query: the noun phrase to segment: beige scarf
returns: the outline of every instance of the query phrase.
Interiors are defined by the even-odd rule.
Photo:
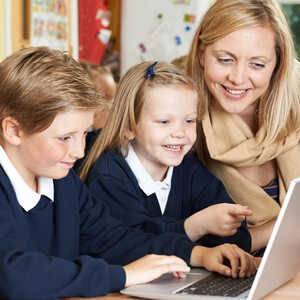
[[[215,110],[206,114],[202,123],[208,149],[211,159],[208,163],[208,167],[224,184],[231,198],[237,203],[248,206],[253,212],[252,216],[247,218],[249,225],[258,225],[272,219],[278,215],[280,207],[262,188],[245,177],[238,171],[237,167],[248,167],[262,164],[273,159],[277,162],[280,197],[280,202],[282,203],[291,180],[300,176],[300,148],[299,143],[300,135],[299,131],[293,133],[287,137],[280,143],[275,143],[267,147],[260,146],[259,143],[265,137],[265,131],[263,127],[254,135],[246,123],[237,115],[228,114],[224,111]]]

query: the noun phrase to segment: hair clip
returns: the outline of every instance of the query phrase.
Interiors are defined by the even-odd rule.
[[[146,73],[144,77],[147,79],[151,79],[155,76],[154,67],[158,62],[157,60],[156,62],[155,62],[147,68]]]

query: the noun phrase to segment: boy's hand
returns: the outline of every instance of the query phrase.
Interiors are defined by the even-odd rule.
[[[184,226],[186,233],[192,241],[196,241],[203,236],[207,234],[212,234],[222,236],[229,236],[235,234],[240,226],[245,217],[252,215],[252,211],[248,207],[237,204],[222,203],[220,204],[212,205],[194,214],[185,220]]]
[[[144,283],[151,281],[159,277],[165,273],[172,272],[175,277],[181,278],[185,278],[185,273],[190,271],[190,269],[187,265],[182,259],[175,256],[156,255],[152,254],[151,255],[147,255],[125,266],[124,268],[126,275],[126,280],[125,287],[128,287],[132,285]]]
[[[230,276],[234,278],[240,277],[241,278],[248,277],[256,273],[258,267],[261,259],[252,256],[237,246],[233,244],[224,244],[219,246],[211,248],[204,247],[200,246],[196,246],[192,251],[191,258],[191,265],[196,266],[201,266],[207,269],[207,270],[216,272],[226,276]]]

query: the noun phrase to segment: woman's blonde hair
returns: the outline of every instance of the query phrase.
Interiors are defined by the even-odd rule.
[[[268,88],[266,92],[261,98],[259,104],[259,112],[260,126],[266,127],[266,135],[263,143],[268,144],[279,140],[287,135],[292,131],[299,128],[300,100],[299,86],[300,80],[300,70],[299,63],[296,58],[293,41],[288,24],[277,0],[216,0],[206,13],[203,18],[194,36],[188,56],[187,67],[187,72],[197,83],[201,92],[201,105],[206,111],[213,100],[213,97],[205,83],[204,72],[199,60],[199,53],[211,44],[233,32],[247,27],[270,26],[274,32],[275,36],[275,48],[277,59],[277,63],[275,68]],[[199,128],[198,137],[199,146],[205,144],[202,128]]]
[[[149,91],[153,88],[160,87],[183,87],[194,90],[198,92],[197,88],[194,82],[190,77],[186,75],[175,66],[164,62],[158,62],[154,67],[154,76],[151,78],[145,78],[148,69],[154,62],[143,62],[130,68],[120,80],[111,110],[109,118],[93,146],[88,156],[84,162],[80,170],[80,176],[82,180],[85,180],[89,171],[103,152],[114,150],[121,154],[121,148],[123,154],[127,155],[129,139],[128,132],[136,132],[142,108]],[[199,109],[197,110],[201,113]]]
[[[96,90],[87,73],[77,61],[67,54],[58,50],[53,50],[46,47],[29,47],[20,50],[8,57],[0,63],[0,123],[8,116],[12,117],[18,121],[23,130],[29,134],[39,132],[47,128],[52,122],[58,113],[75,109],[78,110],[95,110],[101,105],[102,101],[101,96]],[[0,135],[2,138],[2,128],[0,128]]]

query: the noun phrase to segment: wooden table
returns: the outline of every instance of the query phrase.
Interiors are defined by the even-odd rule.
[[[299,272],[294,279],[293,279],[286,283],[276,290],[267,296],[262,299],[267,300],[299,300],[300,298],[300,272]],[[107,295],[103,297],[89,298],[72,298],[72,300],[82,300],[86,299],[93,300],[135,300],[139,299],[139,298],[123,295],[119,293],[113,293]]]

